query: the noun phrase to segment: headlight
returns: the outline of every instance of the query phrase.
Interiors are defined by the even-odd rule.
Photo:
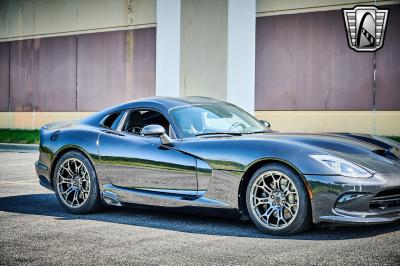
[[[316,160],[329,168],[335,172],[340,175],[351,177],[360,177],[367,178],[372,176],[370,172],[369,172],[363,168],[355,164],[340,158],[334,156],[326,155],[310,155],[310,157]]]

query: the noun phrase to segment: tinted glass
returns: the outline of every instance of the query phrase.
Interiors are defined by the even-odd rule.
[[[110,114],[103,120],[102,125],[104,127],[109,128],[115,130],[116,130],[122,118],[124,113],[118,112]]]
[[[184,137],[188,137],[195,136],[199,134],[216,133],[251,133],[267,130],[257,119],[234,105],[226,104],[208,104],[206,105],[199,105],[179,107],[171,111],[171,115],[183,136]]]
[[[169,123],[167,119],[160,113],[156,111],[150,110],[143,110],[137,109],[139,110],[134,110],[129,113],[125,122],[124,128],[123,130],[130,133],[135,134],[140,134],[141,131],[144,126],[150,125],[154,124],[163,126],[164,127],[167,134],[169,134]]]

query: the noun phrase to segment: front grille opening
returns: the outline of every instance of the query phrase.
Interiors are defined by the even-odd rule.
[[[371,200],[370,205],[370,209],[375,210],[386,210],[392,208],[399,208],[400,206],[400,188],[389,190],[388,190],[380,192]]]
[[[400,195],[400,188],[395,188],[397,189],[386,190],[378,193],[375,197],[376,198],[391,196],[393,196]]]

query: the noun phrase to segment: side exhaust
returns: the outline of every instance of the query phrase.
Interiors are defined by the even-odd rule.
[[[119,200],[117,195],[115,193],[108,191],[103,191],[102,194],[104,202],[109,205],[116,206],[122,206],[122,205]]]

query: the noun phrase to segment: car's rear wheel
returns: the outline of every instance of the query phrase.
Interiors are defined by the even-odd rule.
[[[54,190],[59,201],[64,208],[70,212],[79,214],[90,213],[98,210],[101,206],[101,202],[99,189],[95,171],[91,163],[85,155],[77,151],[71,151],[64,154],[58,161],[55,168],[53,180]]]
[[[287,235],[299,233],[307,229],[311,224],[311,211],[309,198],[305,187],[299,175],[290,168],[282,164],[274,163],[263,166],[254,173],[249,182],[246,193],[246,201],[247,209],[251,219],[259,229],[269,234],[276,235]]]

